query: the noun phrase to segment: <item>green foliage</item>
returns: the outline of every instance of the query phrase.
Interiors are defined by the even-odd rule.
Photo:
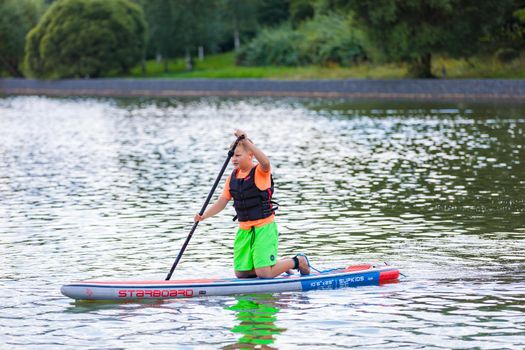
[[[277,79],[343,79],[348,78],[371,79],[401,79],[407,75],[407,65],[400,63],[382,63],[367,61],[347,67],[333,66],[326,67],[313,65],[296,67],[275,66],[249,67],[236,65],[236,54],[232,52],[206,56],[203,61],[197,61],[193,71],[184,70],[185,63],[183,59],[174,59],[169,61],[170,72],[163,72],[163,64],[153,60],[146,61],[148,78],[184,79],[189,78],[254,78]],[[485,78],[525,79],[525,54],[509,63],[501,64],[494,61],[490,55],[481,55],[472,57],[468,60],[462,59],[454,59],[445,56],[437,55],[433,61],[434,74],[441,74],[445,71],[448,78],[458,79]],[[136,66],[127,77],[145,77],[140,66]]]
[[[149,40],[151,52],[155,55],[159,54],[164,58],[168,58],[180,56],[196,50],[198,46],[202,46],[212,51],[215,49],[214,45],[220,38],[224,30],[221,27],[219,20],[220,11],[218,11],[219,2],[210,0],[158,0],[154,1],[144,1],[144,6],[146,17],[149,27]]]
[[[290,14],[292,25],[297,26],[304,21],[313,18],[315,13],[314,6],[311,0],[291,0],[290,5]]]
[[[287,2],[282,0],[157,0],[153,1],[145,0],[134,0],[140,2],[144,8],[150,31],[148,43],[148,57],[161,57],[165,65],[165,69],[169,68],[166,63],[168,59],[183,56],[191,57],[196,54],[198,47],[203,47],[206,53],[211,53],[223,50],[229,50],[254,36],[259,27],[257,20],[264,21],[267,25],[272,25],[287,18]]]
[[[289,24],[273,29],[265,29],[249,44],[242,49],[238,56],[238,62],[243,65],[274,65],[293,66],[314,64],[321,65],[337,64],[342,65],[348,65],[365,57],[364,51],[361,44],[360,34],[352,25],[351,17],[335,14],[323,16],[317,16],[314,20],[304,22],[296,31]]]
[[[521,9],[514,11],[513,16],[514,17],[522,24],[525,24],[525,8],[523,9]]]
[[[25,68],[29,76],[40,78],[97,77],[114,70],[126,72],[142,59],[145,45],[146,25],[142,9],[128,0],[58,0],[52,4],[39,23],[28,35],[26,45]]]
[[[257,6],[257,21],[260,25],[267,26],[274,26],[279,24],[285,21],[289,18],[289,0],[259,0]]]
[[[508,61],[509,57],[516,54],[511,54],[512,49],[517,53],[525,47],[525,9],[521,9],[519,8],[525,6],[525,1],[521,0],[515,0],[515,7],[511,7],[506,9],[502,23],[488,33],[483,40],[484,44],[479,53],[486,54],[492,54],[496,61],[502,62],[504,61]]]
[[[127,71],[144,57],[163,57],[164,75],[172,58],[187,56],[187,69],[202,64],[191,59],[202,45],[206,54],[236,49],[235,62],[240,65],[277,66],[287,67],[317,65],[339,71],[344,66],[367,66],[388,62],[415,77],[431,77],[433,72],[443,75],[433,60],[437,57],[458,58],[484,56],[494,67],[484,63],[467,74],[477,74],[475,69],[498,70],[508,64],[516,69],[523,63],[525,44],[525,0],[405,0],[401,1],[383,0],[0,0],[0,74],[19,75],[21,70],[30,76],[49,78],[112,75]],[[26,36],[48,4],[50,9],[35,28]],[[239,67],[247,75],[256,68]],[[395,75],[401,70],[394,67]],[[147,64],[148,69],[157,65]],[[147,55],[143,54],[147,43]]]
[[[224,15],[223,19],[228,31],[232,34],[233,42],[235,50],[239,50],[241,42],[245,42],[247,39],[251,39],[257,32],[259,28],[257,21],[257,7],[260,0],[223,0],[223,7]]]
[[[455,1],[445,0],[422,1],[418,0],[392,1],[388,0],[350,0],[345,2],[344,6],[354,11],[369,39],[379,49],[384,59],[398,61],[407,61],[413,64],[414,75],[420,77],[431,77],[431,54],[442,53],[455,57],[468,56],[480,51],[492,31],[502,23],[505,14],[513,5],[513,0],[459,0]]]
[[[494,53],[494,57],[498,62],[503,63],[507,63],[519,57],[519,55],[518,51],[512,48],[500,48]]]
[[[345,66],[356,62],[365,57],[365,53],[362,47],[361,33],[354,27],[350,17],[334,13],[327,15],[317,16],[314,20],[305,22],[298,28],[304,39],[298,43],[300,55],[307,64],[313,64],[324,65],[332,63],[336,63]]]
[[[525,8],[521,8],[513,12],[513,18],[512,18],[515,22],[512,27],[511,31],[513,35],[514,42],[517,43],[517,48],[521,49],[525,49]]]
[[[44,5],[42,0],[2,0],[0,3],[0,72],[5,71],[8,75],[18,76],[22,76],[19,64],[23,58],[25,38],[27,34],[36,24],[43,10]]]
[[[296,66],[301,64],[298,45],[302,37],[300,33],[292,30],[288,24],[275,29],[263,29],[255,39],[247,45],[242,48],[237,57],[239,64],[244,65],[262,66],[273,65]]]
[[[188,71],[184,69],[185,63],[183,59],[175,59],[169,60],[169,72],[163,71],[163,64],[153,60],[146,61],[147,71],[147,77],[152,78],[241,78],[293,79],[330,79],[353,78],[402,78],[406,73],[405,68],[401,65],[379,65],[367,62],[349,67],[344,67],[334,66],[326,67],[313,65],[296,67],[274,66],[263,66],[259,67],[255,66],[240,66],[236,65],[236,56],[234,52],[213,55],[209,55],[202,61],[197,61],[193,71]],[[141,67],[137,66],[131,72],[129,76],[134,77],[144,77]]]

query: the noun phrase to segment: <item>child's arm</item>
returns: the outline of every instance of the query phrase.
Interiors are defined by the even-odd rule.
[[[271,166],[269,158],[254,144],[248,139],[247,135],[243,130],[237,129],[234,134],[237,138],[244,134],[245,138],[241,141],[240,141],[247,151],[252,153],[257,160],[263,172],[268,172],[271,170]]]
[[[202,216],[197,213],[194,218],[194,221],[201,221],[205,219],[213,216],[217,214],[223,210],[226,206],[229,201],[227,198],[220,196],[218,200],[208,209],[206,210]]]

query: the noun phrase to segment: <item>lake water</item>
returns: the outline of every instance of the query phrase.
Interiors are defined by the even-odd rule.
[[[525,341],[525,106],[410,103],[280,99],[126,99],[27,97],[0,97],[0,333],[3,349],[107,348],[225,348],[390,348],[523,349]],[[198,298],[151,303],[76,303],[60,294],[61,285],[75,280],[105,278],[132,279],[163,279],[169,270],[227,154],[236,127],[243,128],[272,160],[280,208],[277,219],[281,235],[280,256],[288,256],[297,252],[307,252],[314,267],[325,268],[365,262],[394,263],[406,276],[397,284],[330,291]],[[233,210],[230,206],[223,213],[200,224],[172,278],[232,276]]]

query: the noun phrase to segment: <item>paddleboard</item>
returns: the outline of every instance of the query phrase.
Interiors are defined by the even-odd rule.
[[[252,293],[272,293],[296,291],[322,290],[384,284],[398,281],[399,275],[399,270],[393,266],[385,265],[378,266],[366,264],[333,269],[317,272],[304,276],[297,275],[283,276],[271,279],[262,279],[258,278],[244,279],[231,278],[221,279],[208,279],[133,281],[81,281],[63,285],[61,291],[64,295],[77,300],[129,300],[189,298],[208,296],[215,296]]]

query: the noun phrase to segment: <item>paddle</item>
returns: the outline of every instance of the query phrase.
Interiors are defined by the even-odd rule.
[[[244,135],[240,135],[229,150],[227,158],[222,167],[220,172],[215,181],[211,190],[208,195],[206,200],[199,213],[199,215],[203,215],[220,180],[228,164],[234,153],[235,149],[240,141],[244,139]],[[182,247],[169,272],[165,280],[170,280],[172,274],[180,260],[195,230],[199,223],[199,221],[195,221],[193,226]]]

